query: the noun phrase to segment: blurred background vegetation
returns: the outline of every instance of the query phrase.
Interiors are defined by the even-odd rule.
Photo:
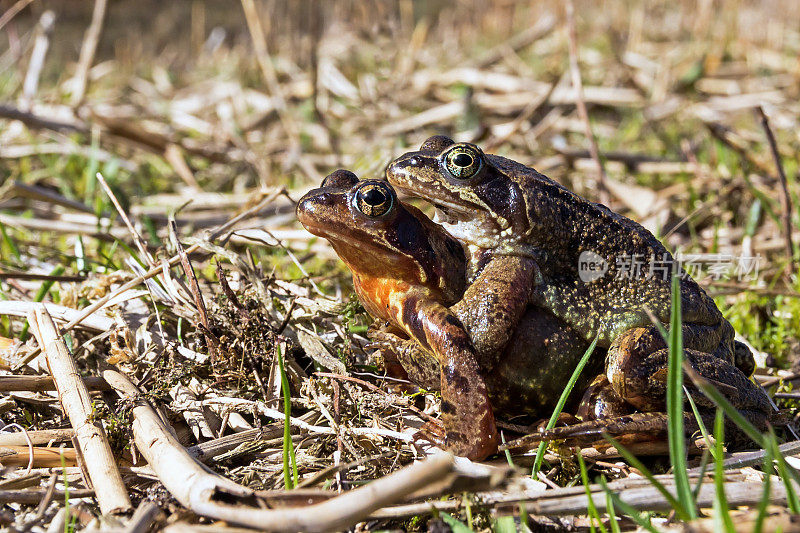
[[[589,198],[598,199],[598,174],[589,154],[585,128],[577,113],[570,76],[567,24],[561,8],[549,2],[479,1],[435,2],[400,1],[298,2],[261,1],[110,2],[101,23],[97,48],[83,72],[78,62],[93,15],[93,3],[77,1],[1,1],[4,17],[0,40],[0,98],[6,120],[0,120],[0,179],[51,188],[99,213],[109,207],[107,196],[98,188],[93,174],[99,169],[138,222],[164,237],[163,215],[197,192],[242,194],[232,204],[265,187],[284,186],[297,195],[337,167],[348,167],[362,176],[380,176],[387,162],[433,133],[445,133],[530,164]],[[788,365],[797,353],[796,277],[784,277],[787,261],[778,173],[755,108],[762,106],[776,135],[794,207],[797,203],[800,6],[795,0],[575,2],[575,15],[584,96],[609,182],[611,207],[637,219],[666,240],[672,249],[760,255],[759,289],[750,290],[735,279],[706,281],[736,326],[755,346]],[[49,241],[52,254],[21,259],[19,266],[47,271],[59,264],[72,273],[81,269],[67,251],[75,237],[52,241],[54,234],[17,227],[6,219],[6,234],[25,243]],[[37,211],[6,189],[2,214],[59,220],[61,213]],[[216,207],[187,205],[181,231],[190,233],[211,222],[189,215]],[[55,125],[12,120],[15,111],[54,121]],[[337,267],[329,253],[325,263],[308,266],[315,274]],[[272,227],[292,227],[290,210],[284,209]],[[254,251],[258,262],[277,252],[261,247]],[[14,267],[6,240],[1,263]],[[307,246],[306,239],[288,240],[289,246]],[[797,208],[791,209],[792,228],[798,226]]]

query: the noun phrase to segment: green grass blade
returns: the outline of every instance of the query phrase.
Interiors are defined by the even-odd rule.
[[[703,482],[708,464],[708,459],[710,455],[709,451],[707,450],[703,454],[701,458],[701,463],[699,467],[699,474],[698,481],[693,491],[693,497],[696,502],[701,488],[702,488]]]
[[[464,506],[465,512],[466,523],[470,531],[474,531],[473,524],[473,520],[471,500],[468,493],[464,492],[462,495],[462,505]]]
[[[494,531],[497,533],[517,533],[516,525],[513,516],[503,516],[496,519],[494,525]],[[453,530],[455,533],[456,531],[454,528]]]
[[[608,533],[602,522],[592,497],[588,476],[588,472],[584,460],[579,452],[577,456],[580,468],[581,478],[587,496],[588,508],[588,514],[590,518],[590,532],[595,533],[594,521],[596,521],[599,529],[603,533]]]
[[[0,236],[2,239],[2,243],[16,259],[18,261],[22,261],[21,255],[18,248],[14,242],[10,237],[7,232],[4,224],[0,223]]]
[[[471,533],[472,531],[468,526],[451,515],[445,512],[441,512],[440,515],[441,520],[447,524],[451,529],[453,533]]]
[[[750,438],[762,448],[766,447],[766,439],[713,385],[700,375],[687,363],[684,366],[684,370],[691,380],[701,391],[706,396],[718,407],[723,410],[724,414],[741,429]]]
[[[702,435],[710,453],[716,460],[716,448],[712,441],[694,401],[685,386],[683,389],[686,396],[685,396],[689,403]]]
[[[610,526],[612,533],[621,533],[620,527],[617,521],[613,500],[608,492],[606,492],[606,509],[609,516]]]
[[[772,449],[774,455],[777,460],[777,464],[778,472],[785,485],[786,491],[787,505],[792,514],[800,514],[800,500],[792,482],[792,477],[797,478],[796,472],[791,466],[787,464],[783,455],[780,451],[774,433],[767,438],[768,444]]]
[[[71,514],[70,505],[69,486],[68,477],[66,471],[66,462],[63,453],[59,455],[62,467],[64,491],[64,507],[65,511],[64,526],[64,532],[66,533],[69,531],[69,527]]]
[[[599,334],[589,346],[574,370],[552,413],[547,425],[545,429],[552,429],[554,426],[573,388],[596,346],[599,339]],[[541,442],[538,448],[531,477],[536,480],[538,475],[547,445],[547,442]]]
[[[724,415],[722,410],[717,410],[714,426],[714,432],[716,453],[714,462],[715,468],[714,476],[715,494],[715,498],[713,504],[715,528],[719,531],[732,532],[736,532],[730,514],[730,510],[727,501],[724,485],[725,474],[724,469]]]
[[[298,476],[296,463],[296,459],[292,442],[290,416],[291,418],[291,405],[290,390],[280,346],[276,345],[276,355],[280,372],[282,393],[284,404],[284,426],[283,457],[284,477],[286,488],[291,490],[297,484]]]
[[[675,272],[672,277],[672,305],[670,321],[667,387],[668,439],[670,455],[678,500],[692,520],[698,516],[689,481],[686,464],[686,452],[683,413],[683,378],[682,363],[684,354],[683,349],[680,290],[680,276]]]
[[[761,533],[763,530],[763,524],[766,517],[767,509],[770,503],[771,495],[771,480],[773,468],[773,463],[774,459],[772,445],[763,450],[765,450],[763,465],[763,469],[765,476],[762,497],[758,505],[758,512],[753,531],[755,533]]]
[[[623,514],[628,516],[638,525],[642,528],[652,533],[658,533],[658,531],[650,522],[650,520],[644,517],[634,508],[620,499],[618,495],[609,489],[605,479],[601,476],[598,480],[606,493],[607,497],[611,499],[614,505],[621,510]]]
[[[639,459],[611,436],[609,435],[602,436],[617,449],[620,454],[630,465],[639,470],[664,497],[682,520],[689,520],[689,514],[683,506],[682,502],[678,501]]]
[[[793,513],[800,513],[800,501],[792,484],[791,479],[800,484],[800,474],[790,465],[786,463],[779,449],[775,439],[762,434],[712,385],[687,364],[684,369],[689,377],[702,392],[716,405],[752,440],[764,449],[771,447],[777,461],[778,471],[786,486],[788,504]]]

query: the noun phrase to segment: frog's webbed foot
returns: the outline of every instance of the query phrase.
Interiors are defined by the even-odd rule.
[[[387,372],[393,377],[406,377],[417,385],[428,389],[437,390],[440,384],[440,365],[434,356],[419,346],[416,342],[390,330],[374,328],[370,330],[369,335],[371,342],[370,347],[380,350],[383,357]]]
[[[635,328],[618,335],[607,352],[606,375],[613,389],[621,398],[643,412],[665,411],[668,351],[663,340],[654,328]],[[768,414],[773,411],[770,401],[762,389],[749,380],[747,376],[732,363],[711,354],[689,349],[684,349],[685,359],[698,374],[710,382],[738,409],[744,411],[754,411]],[[714,408],[713,404],[687,378],[684,383],[692,398],[699,407]]]

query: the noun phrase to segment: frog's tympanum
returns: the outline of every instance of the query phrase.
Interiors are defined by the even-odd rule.
[[[561,320],[561,325],[587,342],[598,337],[598,346],[607,349],[605,372],[613,392],[640,411],[663,411],[665,402],[666,344],[650,316],[667,325],[671,303],[671,278],[679,271],[684,344],[687,359],[701,375],[717,384],[741,410],[763,413],[770,412],[769,399],[745,377],[755,369],[752,355],[744,345],[734,341],[734,329],[699,285],[675,267],[673,257],[651,233],[637,223],[595,203],[586,200],[529,167],[500,156],[484,154],[477,146],[436,135],[424,142],[418,151],[406,153],[387,167],[387,180],[399,189],[435,204],[438,221],[468,249],[469,293],[492,295],[481,310],[503,315],[505,320],[488,322],[489,338],[498,340],[492,347],[500,344],[514,332],[527,307],[516,303],[526,297],[529,304]],[[510,281],[500,286],[492,282],[500,272]],[[698,393],[692,396],[702,403],[708,402]]]

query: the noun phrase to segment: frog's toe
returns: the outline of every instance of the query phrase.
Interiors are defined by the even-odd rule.
[[[423,425],[412,437],[415,442],[422,440],[427,441],[440,448],[444,448],[446,444],[446,435],[444,426],[440,420],[430,420]]]

